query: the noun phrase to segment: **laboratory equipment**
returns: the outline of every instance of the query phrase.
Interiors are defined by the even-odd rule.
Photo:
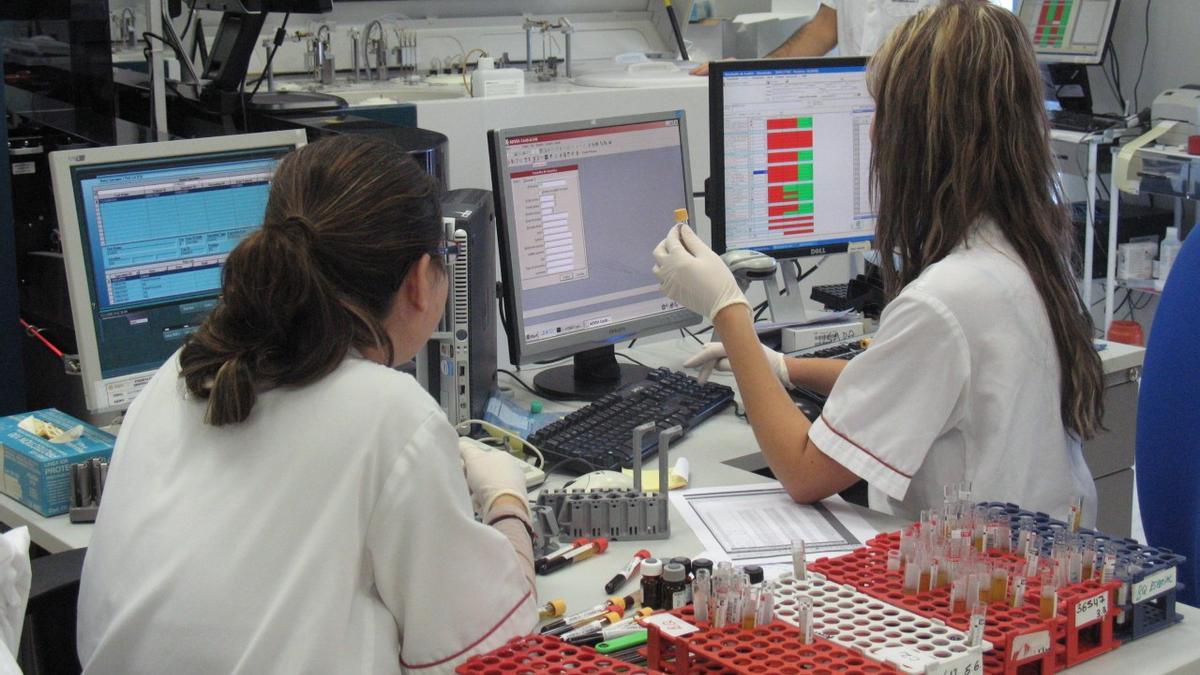
[[[95,413],[125,409],[162,363],[196,330],[219,300],[222,263],[240,239],[261,225],[271,178],[281,157],[306,142],[302,130],[54,152],[50,156],[51,176],[60,226],[72,314],[76,331],[86,406]]]
[[[1023,0],[1018,9],[1018,15],[1031,37],[1038,60],[1045,63],[1100,64],[1112,33],[1114,20],[1121,0]]]
[[[659,113],[489,131],[489,139],[501,265],[505,324],[511,362],[520,365],[574,355],[574,364],[540,371],[534,378],[534,388],[545,397],[592,400],[646,377],[647,368],[615,361],[614,343],[698,323],[701,318],[664,296],[652,271],[652,250],[669,231],[673,210],[692,206],[685,119],[681,110]]]
[[[209,58],[203,73],[207,91],[229,94],[237,93],[246,75],[252,53],[269,12],[308,13],[324,13],[332,10],[332,0],[188,0],[192,8],[221,11],[222,15],[212,44]]]
[[[866,61],[862,58],[829,58],[714,62],[709,71],[711,174],[706,211],[712,221],[712,248],[720,254],[733,249],[755,250],[780,259],[870,249],[877,217],[870,193],[871,122],[875,107],[866,85]],[[784,269],[786,296],[771,294],[773,319],[778,321],[803,319],[804,313],[798,278]]]
[[[721,410],[734,400],[731,387],[710,382],[702,384],[689,375],[661,368],[648,373],[645,381],[631,384],[594,402],[535,432],[528,439],[545,454],[548,464],[573,473],[586,473],[591,469],[617,471],[637,463],[654,452],[657,446],[657,439],[650,433],[642,437],[641,454],[633,452],[628,445],[631,431],[648,422],[656,423],[661,429],[680,423],[685,432]],[[640,476],[634,475],[635,486]]]

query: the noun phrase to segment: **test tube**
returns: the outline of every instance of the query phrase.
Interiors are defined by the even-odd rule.
[[[894,549],[892,549],[887,552],[887,571],[892,572],[897,572],[901,570],[902,564],[902,560],[901,551]]]
[[[773,587],[769,584],[765,584],[758,593],[756,623],[760,626],[766,625],[770,623],[774,620],[774,600]]]
[[[757,590],[753,585],[748,585],[743,588],[741,597],[740,618],[741,627],[745,630],[753,630],[755,626],[757,611]]]
[[[1048,570],[1043,573],[1041,581],[1040,598],[1040,610],[1039,615],[1041,619],[1046,620],[1056,617],[1057,611],[1057,574],[1051,572]]]
[[[992,602],[1005,602],[1008,598],[1008,570],[1002,565],[998,565],[992,569],[991,578],[991,591],[990,593]]]
[[[1115,571],[1114,575],[1116,579],[1122,582],[1117,591],[1116,603],[1119,609],[1116,620],[1117,625],[1124,625],[1127,617],[1124,608],[1128,600],[1129,584],[1131,577],[1130,565],[1122,561],[1118,561],[1115,565]]]
[[[950,598],[951,602],[951,613],[958,613],[966,611],[966,599],[968,575],[959,575],[954,578],[951,584]]]
[[[1042,547],[1040,535],[1034,535],[1031,539],[1031,544],[1026,555],[1025,577],[1033,578],[1038,575],[1038,570],[1040,562],[1040,554]]]
[[[1101,583],[1106,583],[1112,580],[1115,575],[1117,560],[1115,553],[1106,551],[1104,556],[1104,560],[1101,572]]]
[[[1067,524],[1071,532],[1078,532],[1081,526],[1083,505],[1083,496],[1074,496],[1071,500]]]
[[[986,623],[986,618],[987,606],[984,604],[978,604],[972,611],[969,627],[965,644],[970,647],[977,646],[981,644]]]
[[[974,607],[979,604],[981,591],[981,585],[982,579],[981,575],[974,573],[968,573],[965,575],[966,581],[966,594],[964,604],[964,611],[973,611]]]
[[[801,539],[796,539],[791,541],[791,551],[793,566],[793,574],[795,579],[802,581],[806,579],[806,561],[805,542]]]
[[[1009,606],[1013,608],[1021,608],[1024,604],[1024,598],[1026,587],[1026,578],[1018,574],[1013,576],[1011,584],[1011,590],[1009,598]]]
[[[964,480],[958,484],[959,501],[963,503],[964,506],[969,506],[972,498],[972,485],[971,481]]]
[[[800,631],[803,644],[811,644],[813,641],[813,600],[807,596],[801,596],[797,598],[797,624]]]
[[[918,591],[921,568],[915,559],[910,558],[905,561],[903,584],[903,592],[906,594],[916,594]]]
[[[697,621],[707,623],[710,617],[709,612],[709,603],[711,591],[711,574],[708,569],[702,568],[696,570],[692,585],[694,614]]]

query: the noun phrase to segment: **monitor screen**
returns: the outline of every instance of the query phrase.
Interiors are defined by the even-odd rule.
[[[490,135],[504,291],[510,322],[510,354],[515,364],[553,358],[696,322],[699,318],[664,296],[653,273],[653,249],[673,225],[673,210],[692,205],[683,112],[674,112],[494,131]]]
[[[1119,0],[1023,0],[1019,7],[1019,15],[1032,39],[1039,61],[1053,63],[1099,64],[1102,60],[1104,52],[1110,38]]]
[[[57,163],[55,190],[58,203],[69,202],[71,225],[63,219],[65,261],[89,408],[96,412],[126,407],[152,373],[196,330],[219,300],[223,261],[242,238],[261,225],[273,172],[281,157],[302,142],[303,136],[285,132],[241,137],[242,143],[186,141],[64,152],[51,160]],[[156,146],[159,152],[146,157],[150,145]]]
[[[869,248],[877,218],[870,194],[870,128],[875,106],[866,86],[866,59],[860,58],[714,62],[710,70],[710,129],[712,172],[710,191],[715,203],[709,209],[713,227],[713,247],[718,253],[738,249],[750,249],[783,258]]]

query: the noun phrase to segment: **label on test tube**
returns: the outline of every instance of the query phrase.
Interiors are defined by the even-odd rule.
[[[812,599],[806,596],[803,596],[797,599],[797,621],[798,627],[801,632],[804,644],[811,644],[813,641],[813,608],[814,604]]]
[[[791,546],[791,550],[793,565],[793,574],[795,579],[802,581],[806,579],[806,559],[805,544],[803,540],[793,540]]]
[[[924,671],[924,675],[982,675],[983,671],[982,658],[982,650],[976,649],[967,653],[928,665]]]

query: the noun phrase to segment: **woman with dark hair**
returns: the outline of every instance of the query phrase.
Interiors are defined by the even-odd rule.
[[[868,64],[868,83],[875,102],[871,169],[878,210],[877,237],[889,300],[870,348],[851,361],[787,358],[758,344],[745,298],[719,258],[687,227],[675,228],[656,250],[656,272],[667,295],[711,319],[724,342],[711,344],[686,365],[709,363],[734,371],[754,433],[773,472],[796,501],[816,502],[865,478],[872,508],[910,517],[942,503],[944,485],[971,480],[976,499],[1007,501],[1066,518],[1072,497],[1084,498],[1086,519],[1095,519],[1095,489],[1079,444],[1097,431],[1102,414],[1100,361],[1091,343],[1092,322],[1078,295],[1071,268],[1072,230],[1055,182],[1039,72],[1029,37],[1014,14],[979,0],[946,0],[909,18],[889,36]],[[794,384],[830,394],[820,417],[812,424],[792,404],[784,389]]]
[[[394,146],[371,138],[349,136],[317,141],[284,158],[273,177],[263,226],[237,245],[224,264],[221,302],[185,346],[158,371],[130,408],[120,431],[83,575],[79,599],[78,652],[86,673],[441,672],[532,628],[535,618],[529,515],[523,473],[506,456],[464,448],[436,402],[409,376],[392,368],[412,358],[436,328],[446,302],[448,246],[442,229],[437,183]]]

